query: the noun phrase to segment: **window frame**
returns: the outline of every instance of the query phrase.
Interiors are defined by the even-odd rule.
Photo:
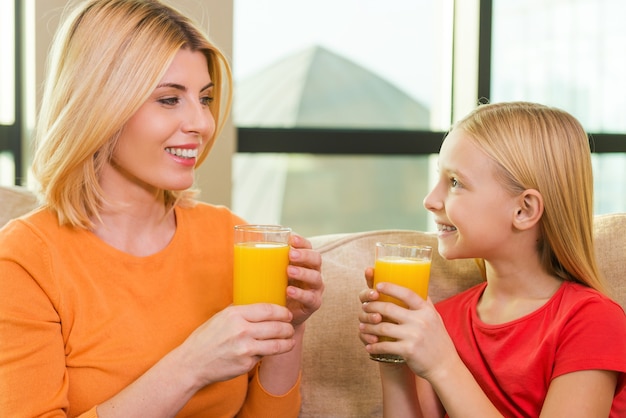
[[[393,130],[298,128],[263,128],[237,127],[238,137],[237,152],[248,153],[299,153],[353,155],[376,155],[411,154],[418,155],[438,153],[446,132],[407,130]]]

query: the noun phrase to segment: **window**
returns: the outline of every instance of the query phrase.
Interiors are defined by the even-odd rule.
[[[9,142],[11,137],[12,131],[11,127],[15,124],[15,12],[13,2],[5,1],[0,4],[0,61],[4,63],[0,68],[0,91],[4,92],[0,96],[0,184],[8,185],[14,183],[15,179],[15,169],[13,161],[13,155],[9,152],[10,146]]]
[[[595,175],[595,213],[626,212],[626,196],[622,179],[626,179],[626,119],[623,114],[626,104],[626,58],[620,51],[626,43],[626,28],[621,20],[626,14],[626,3],[621,0],[557,0],[549,2],[538,0],[511,1],[505,0],[493,0],[492,52],[490,81],[491,97],[493,101],[514,100],[536,101],[564,109],[576,116],[592,135],[596,153],[592,155]]]
[[[613,92],[626,91],[625,58],[618,52],[626,40],[626,32],[619,20],[626,8],[621,0],[517,0],[482,0],[479,4],[480,25],[473,23],[472,1],[389,1],[379,8],[376,1],[310,2],[321,11],[319,16],[314,10],[296,11],[291,1],[263,1],[263,11],[250,0],[235,0],[235,71],[238,104],[234,114],[238,128],[239,152],[235,159],[234,209],[251,221],[285,223],[306,234],[386,228],[433,229],[420,203],[427,191],[432,166],[445,130],[458,117],[453,112],[466,85],[477,86],[470,94],[471,107],[482,97],[491,101],[530,100],[558,106],[577,116],[593,137],[596,184],[596,213],[626,211],[623,185],[614,179],[626,177],[626,123],[619,115],[624,106],[624,95]],[[302,65],[312,68],[315,54],[298,43],[299,38],[366,69],[419,100],[430,116],[426,125],[413,116],[414,125],[367,120],[356,123],[331,106],[323,105],[324,110],[332,109],[319,121],[298,118],[299,106],[307,85]],[[397,73],[381,68],[381,63],[407,68],[420,82],[403,82]],[[331,90],[334,105],[348,100],[341,90]],[[359,103],[350,109],[358,109],[361,104],[360,91],[352,93]],[[323,94],[331,80],[311,93]],[[370,85],[363,77],[355,76],[347,79]],[[358,56],[363,49],[369,53],[370,61]],[[418,56],[419,71],[409,65]],[[407,30],[400,22],[413,22]],[[367,16],[381,16],[368,22]],[[385,27],[381,22],[396,22]],[[324,103],[318,96],[314,103]]]
[[[7,1],[0,3],[0,60],[4,63],[9,63],[14,62],[15,58],[15,17],[14,3]],[[0,124],[5,125],[12,125],[15,120],[15,111],[14,94],[2,94],[0,97]],[[5,92],[15,92],[15,67],[12,65],[4,65],[0,67],[0,91]]]
[[[383,3],[371,0],[322,0],[311,2],[236,0],[235,4],[234,69],[237,86],[234,113],[237,126],[393,129],[429,130],[438,125],[448,126],[447,108],[441,104],[441,98],[450,96],[450,68],[445,68],[452,47],[446,36],[452,26],[451,8],[444,8],[449,1],[413,0],[392,0]]]
[[[379,228],[426,229],[428,218],[421,202],[428,188],[429,153],[437,152],[445,131],[450,123],[452,32],[452,1],[410,0],[392,0],[385,2],[370,0],[321,0],[314,2],[235,0],[234,70],[236,83],[234,117],[239,133],[239,151],[234,162],[233,209],[250,222],[285,223],[305,235]]]
[[[0,113],[0,185],[12,185],[19,181],[21,169],[21,114],[20,110],[21,96],[21,78],[19,62],[20,52],[20,39],[16,24],[20,11],[20,1],[7,1],[0,2],[0,61],[3,63],[0,67]]]
[[[620,52],[626,43],[626,28],[623,24],[623,18],[626,14],[626,3],[621,0],[560,0],[548,2],[537,0],[511,1],[495,0],[493,11],[491,94],[492,99],[498,101],[520,98],[549,104],[565,109],[574,114],[590,132],[626,132],[626,120],[623,116],[623,111],[626,107],[626,95],[615,92],[626,92],[626,56]]]

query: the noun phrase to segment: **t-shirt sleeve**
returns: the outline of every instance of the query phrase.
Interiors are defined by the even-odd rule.
[[[293,387],[285,394],[278,396],[273,395],[267,392],[262,386],[258,376],[259,362],[255,368],[251,371],[247,397],[243,407],[237,416],[239,418],[249,418],[298,417],[301,404],[301,397],[300,390],[301,374]]]
[[[553,377],[580,370],[610,370],[620,372],[624,381],[623,376],[626,371],[626,316],[623,309],[616,303],[606,298],[600,296],[588,299],[574,309],[563,329],[562,336],[559,343],[554,369]]]

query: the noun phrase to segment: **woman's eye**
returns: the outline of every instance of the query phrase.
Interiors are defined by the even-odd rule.
[[[205,96],[200,98],[200,101],[203,106],[209,106],[212,101],[213,101],[213,97],[207,96]]]
[[[179,98],[177,97],[165,97],[167,98],[162,98],[158,100],[160,103],[165,104],[163,105],[173,106],[179,103]]]

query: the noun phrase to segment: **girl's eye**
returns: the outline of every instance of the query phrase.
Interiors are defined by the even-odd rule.
[[[204,96],[200,98],[200,101],[203,106],[209,106],[213,101],[214,100],[213,97],[208,96]]]
[[[450,181],[451,187],[454,188],[458,187],[459,185],[458,179],[454,178],[451,178]]]
[[[168,97],[164,98],[158,99],[159,103],[170,106],[173,106],[179,103],[179,98],[177,97]]]

